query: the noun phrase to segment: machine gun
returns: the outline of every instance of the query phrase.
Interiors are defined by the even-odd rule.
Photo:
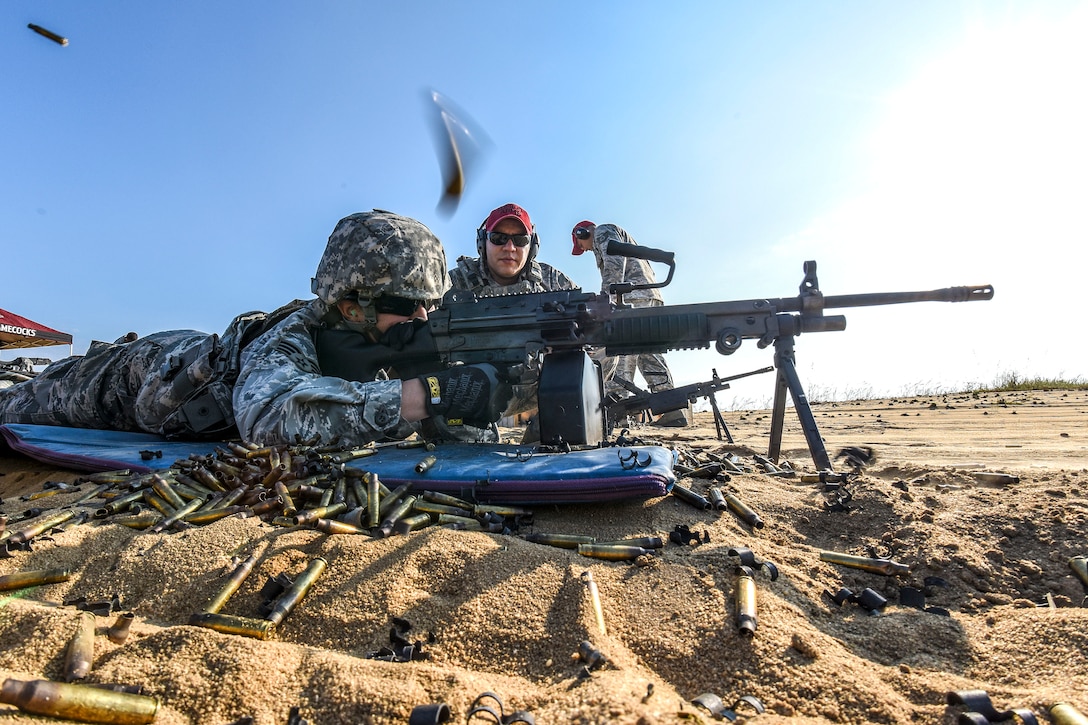
[[[712,370],[711,380],[653,392],[642,390],[632,382],[617,377],[613,380],[634,395],[606,404],[606,420],[609,429],[614,427],[614,422],[628,415],[648,410],[653,416],[684,408],[703,397],[708,399],[714,415],[717,438],[721,441],[724,434],[728,443],[734,443],[727,425],[718,408],[715,393],[729,389],[729,382],[749,376],[774,371],[773,365],[764,368],[723,378],[719,377],[716,369]]]
[[[675,266],[672,252],[612,241],[606,253],[646,259],[670,265],[666,282],[639,285],[628,283],[610,285],[615,304],[607,296],[573,290],[476,298],[471,292],[452,290],[415,337],[397,349],[361,343],[359,365],[341,365],[339,370],[322,370],[352,380],[373,379],[373,370],[391,367],[404,379],[452,364],[490,363],[501,369],[517,368],[537,378],[541,443],[598,444],[604,440],[603,385],[599,368],[586,351],[597,347],[609,355],[618,355],[708,348],[712,343],[723,356],[735,353],[745,339],[754,339],[759,349],[774,345],[774,367],[778,370],[768,458],[779,460],[787,391],[792,399],[814,461],[819,470],[833,470],[796,370],[793,343],[797,334],[844,330],[847,322],[843,315],[824,315],[827,309],[934,301],[957,302],[990,300],[995,292],[992,286],[963,286],[921,291],[826,296],[819,290],[815,261],[804,262],[804,276],[797,296],[634,308],[623,303],[623,295],[636,289],[664,286],[671,280]],[[324,331],[323,337],[334,337],[340,331]],[[319,358],[326,341],[318,339]]]

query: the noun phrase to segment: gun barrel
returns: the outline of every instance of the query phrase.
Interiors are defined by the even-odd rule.
[[[827,308],[838,308],[872,306],[921,302],[929,301],[952,302],[982,301],[993,299],[995,289],[990,285],[979,286],[958,286],[925,291],[918,291],[883,293],[869,293],[825,296],[823,306]]]

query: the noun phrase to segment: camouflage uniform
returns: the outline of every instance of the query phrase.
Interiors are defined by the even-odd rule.
[[[384,437],[405,438],[420,426],[401,419],[401,380],[353,382],[321,374],[313,336],[321,326],[373,331],[374,314],[368,298],[359,298],[368,316],[361,329],[343,320],[334,305],[350,293],[385,294],[413,299],[439,299],[448,288],[444,253],[438,240],[420,222],[377,210],[344,218],[334,230],[312,286],[319,299],[289,304],[271,315],[255,311],[235,318],[222,337],[190,330],[157,333],[123,344],[93,343],[87,354],[58,361],[30,380],[0,391],[0,423],[23,423],[148,432],[169,436],[227,437],[235,426],[244,439],[263,444],[293,443],[296,439],[329,441],[336,436],[343,444],[361,444]]]
[[[608,294],[610,284],[623,282],[640,283],[656,283],[656,277],[649,262],[645,260],[606,254],[602,251],[610,240],[631,244],[638,244],[624,229],[612,224],[602,224],[595,227],[593,250],[602,278],[601,294]],[[663,356],[657,353],[642,353],[635,355],[623,355],[615,359],[615,372],[606,378],[606,393],[619,397],[625,397],[630,394],[620,385],[613,381],[613,377],[618,377],[633,383],[636,370],[641,372],[651,392],[674,388],[674,382]],[[659,289],[639,289],[623,295],[624,302],[634,307],[648,307],[664,305]],[[609,366],[606,362],[603,366],[607,370]]]
[[[534,293],[574,289],[578,289],[577,285],[566,275],[548,264],[530,260],[518,281],[510,285],[501,285],[492,278],[485,259],[463,256],[458,258],[456,267],[448,271],[453,288],[472,291],[479,297],[512,294]]]

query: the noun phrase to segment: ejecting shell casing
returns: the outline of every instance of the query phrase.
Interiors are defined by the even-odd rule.
[[[765,525],[761,518],[750,508],[741,501],[738,497],[731,493],[725,492],[723,497],[729,509],[743,521],[753,528],[760,529]]]
[[[227,581],[215,596],[208,602],[203,611],[207,613],[217,613],[242,584],[252,571],[257,561],[257,556],[251,553],[247,558],[238,564],[232,571]]]
[[[153,697],[98,688],[87,685],[62,683],[45,680],[23,681],[9,678],[5,680],[0,691],[0,702],[13,705],[25,712],[53,717],[86,722],[110,723],[117,725],[143,725],[154,721],[160,702]]]
[[[63,582],[69,580],[72,570],[64,568],[54,568],[56,569],[19,571],[6,575],[0,576],[0,591],[10,591],[39,585]]]
[[[134,614],[130,612],[118,615],[114,622],[106,630],[107,637],[111,642],[118,645],[123,644],[129,635],[131,624],[134,619]]]
[[[826,551],[821,551],[819,556],[821,561],[838,564],[888,576],[908,573],[911,567],[887,559],[871,558],[836,552]]]
[[[1088,725],[1088,716],[1086,716],[1069,703],[1062,702],[1052,705],[1049,709],[1049,713],[1054,725]]]
[[[671,490],[672,495],[693,506],[703,509],[711,509],[711,503],[706,498],[690,489],[675,483]]]
[[[592,544],[596,542],[595,538],[590,536],[566,534],[534,533],[525,536],[524,539],[529,542],[553,546],[558,548],[577,549],[579,545],[586,544]]]
[[[736,622],[739,634],[744,637],[750,637],[754,635],[758,623],[756,605],[756,587],[754,579],[754,572],[746,566],[737,566],[736,571],[737,575],[735,612]]]
[[[89,673],[92,666],[94,651],[95,615],[88,611],[80,611],[75,633],[69,641],[66,651],[64,669],[66,683],[84,679]]]
[[[415,465],[415,471],[420,474],[424,474],[431,469],[438,459],[433,455],[428,455]]]
[[[654,550],[636,546],[591,544],[579,544],[577,550],[580,555],[595,558],[615,561],[632,560],[646,554],[652,554]]]
[[[1088,589],[1088,559],[1084,556],[1075,556],[1069,559],[1068,563],[1075,575],[1081,582],[1084,587]]]
[[[316,557],[300,575],[296,578],[291,586],[278,598],[265,618],[275,625],[280,624],[283,620],[295,607],[308,592],[312,585],[325,570],[327,566],[327,560],[321,557]]]
[[[221,614],[217,612],[203,612],[194,614],[190,617],[189,624],[206,628],[226,634],[234,634],[264,640],[270,639],[276,625],[270,620]]]

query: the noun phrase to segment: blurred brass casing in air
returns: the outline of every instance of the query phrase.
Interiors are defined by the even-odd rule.
[[[159,708],[159,701],[154,697],[99,688],[87,685],[59,683],[46,680],[23,681],[14,679],[6,679],[0,689],[0,702],[14,705],[24,712],[85,722],[108,723],[115,725],[142,725],[153,721]]]

